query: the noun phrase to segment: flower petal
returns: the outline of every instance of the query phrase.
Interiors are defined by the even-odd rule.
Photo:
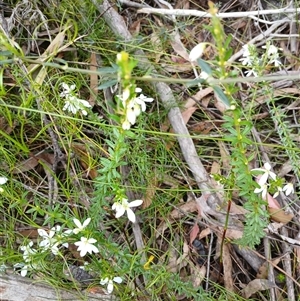
[[[119,284],[122,283],[122,278],[117,276],[118,277],[114,277],[113,280],[115,282]]]
[[[107,290],[108,294],[111,294],[113,291],[113,281],[111,280],[110,279],[107,286]]]
[[[125,212],[125,208],[122,206],[120,206],[116,212],[116,213],[115,217],[118,218],[122,216],[122,214],[123,216]]]
[[[0,185],[1,185],[5,184],[8,180],[8,178],[4,177],[0,177]]]
[[[91,219],[92,218],[87,218],[83,223],[82,228],[84,228],[90,223]]]
[[[107,276],[105,279],[101,279],[100,282],[101,285],[103,285],[107,284],[109,280]]]
[[[127,214],[128,218],[131,222],[135,223],[136,219],[135,213],[129,208],[127,210]]]
[[[135,207],[140,206],[143,202],[143,200],[136,200],[131,202],[127,205],[130,207]]]

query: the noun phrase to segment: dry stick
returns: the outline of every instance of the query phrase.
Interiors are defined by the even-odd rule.
[[[268,237],[267,236],[263,238],[264,247],[265,257],[269,259],[269,260],[273,260],[271,258],[270,241]],[[272,265],[268,265],[268,279],[271,283],[275,284],[276,283],[275,280],[274,269]],[[276,296],[275,287],[271,287],[270,290],[270,297],[271,301],[276,301]]]
[[[164,15],[187,16],[203,17],[207,18],[211,18],[213,16],[209,13],[204,11],[195,10],[177,9],[169,10],[171,9],[166,9],[148,8],[144,7],[137,11],[137,13],[158,14]],[[289,8],[285,8],[269,10],[268,10],[237,12],[219,13],[218,12],[217,17],[222,18],[236,18],[256,16],[263,15],[273,14],[290,13],[296,13],[300,11],[295,8]]]
[[[295,54],[297,50],[297,45],[298,43],[296,37],[293,37],[294,34],[297,34],[297,26],[295,22],[291,21],[290,28],[290,48],[292,53]],[[290,6],[292,8],[293,8],[295,4],[294,5],[294,0],[292,0]]]

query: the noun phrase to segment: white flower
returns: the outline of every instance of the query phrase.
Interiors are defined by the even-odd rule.
[[[71,95],[72,95],[72,94],[76,87],[75,84],[74,84],[70,86],[67,84],[63,82],[61,85],[63,89],[63,92],[60,93],[60,97],[66,97],[66,98]]]
[[[20,273],[22,277],[25,277],[27,275],[28,271],[35,269],[36,265],[37,264],[27,264],[21,263],[17,263],[15,264],[14,265],[14,269],[17,270],[21,268]]]
[[[5,183],[9,180],[5,177],[2,177],[1,175],[0,180],[0,185],[6,184]],[[0,188],[0,192],[1,194],[4,190],[1,186]]]
[[[269,45],[265,45],[261,47],[264,49],[266,49],[267,53],[266,51],[268,57],[270,57],[275,54],[278,54],[278,50],[279,50],[276,46],[268,44]]]
[[[80,256],[83,257],[88,253],[92,254],[94,251],[94,253],[98,253],[99,251],[97,247],[93,245],[93,244],[97,242],[97,240],[92,238],[86,239],[88,238],[82,237],[81,236],[81,240],[77,242],[75,242],[75,245],[78,246],[78,247],[77,251],[80,251]]]
[[[279,67],[282,64],[279,57],[279,53],[278,52],[280,48],[275,47],[277,46],[271,45],[269,44],[271,43],[267,43],[267,45],[261,47],[265,49],[266,49],[266,54],[269,59],[268,64],[274,64],[275,67]]]
[[[1,175],[0,180],[0,185],[1,185],[5,184],[8,180],[6,177],[2,177]]]
[[[245,71],[246,77],[250,77],[252,74],[254,77],[258,77],[258,73],[252,69]]]
[[[262,198],[265,199],[266,199],[268,186],[266,185],[268,184],[264,184],[259,187],[261,188],[255,188],[254,193],[260,194],[259,193],[263,194],[262,195]]]
[[[124,121],[123,120],[122,127],[124,130],[129,130],[131,126],[130,122],[128,120],[124,120],[126,121]]]
[[[153,102],[154,99],[146,96],[144,94],[140,94],[139,96],[134,99],[136,104],[140,105],[142,111],[145,112],[146,108],[146,106],[145,102]]]
[[[83,223],[82,225],[81,223],[78,219],[74,218],[73,221],[77,227],[78,228],[73,229],[73,233],[76,234],[77,234],[83,230],[85,228],[86,228],[89,223],[90,223],[91,219],[92,218],[87,218]]]
[[[84,107],[89,108],[93,107],[89,104],[89,102],[88,101],[80,99],[74,96],[69,96],[67,99],[63,108],[64,111],[67,110],[72,113],[76,115],[77,111],[81,110],[82,114],[86,116],[88,114]]]
[[[122,283],[122,278],[120,277],[114,277],[113,279],[109,279],[107,276],[105,279],[101,279],[100,284],[102,285],[106,285],[107,283],[107,293],[110,294],[113,292],[113,288],[114,286],[113,282],[115,282],[119,284]]]
[[[128,200],[123,198],[121,203],[117,202],[114,203],[112,207],[112,209],[116,211],[116,218],[118,218],[122,216],[125,212],[126,210],[127,215],[129,220],[134,223],[136,221],[136,217],[134,213],[131,208],[134,207],[140,206],[143,202],[143,200],[136,200],[132,202],[128,203]]]
[[[290,183],[286,184],[283,188],[282,191],[284,191],[286,196],[291,195],[289,194],[294,193],[294,188],[292,183]]]
[[[189,58],[191,62],[195,61],[199,58],[201,58],[205,49],[206,45],[206,43],[200,43],[196,45],[191,51],[189,55]]]
[[[82,114],[86,116],[88,114],[85,108],[90,108],[92,107],[88,101],[81,99],[79,99],[76,95],[74,91],[76,87],[74,84],[70,86],[66,83],[62,83],[63,90],[64,91],[60,93],[60,97],[66,98],[66,100],[65,104],[63,108],[64,111],[67,110],[72,113],[75,114],[80,110],[81,110]]]
[[[32,260],[32,255],[36,253],[36,250],[32,248],[33,244],[33,243],[31,240],[27,245],[23,246],[20,247],[21,251],[23,251],[23,258],[25,262],[28,262]]]
[[[50,229],[49,234],[43,229],[38,229],[38,233],[43,239],[39,244],[39,246],[45,248],[45,250],[51,249],[51,252],[55,255],[57,255],[59,251],[58,247],[60,243],[58,237],[54,237],[54,236],[56,232],[60,232],[60,226],[57,226]],[[66,248],[68,245],[64,243],[65,244],[63,244]]]
[[[261,171],[265,173],[260,177],[259,182],[258,182],[260,186],[265,185],[267,181],[270,176],[273,180],[276,180],[276,175],[275,173],[271,171],[271,166],[267,161],[264,165],[264,168],[256,168],[251,170],[254,171]]]
[[[279,194],[279,193],[283,191],[283,189],[279,186],[277,186],[277,191],[274,193],[273,198],[276,198]]]
[[[249,45],[247,44],[242,46],[243,50],[243,57],[240,59],[238,60],[242,62],[242,65],[247,66],[252,66],[253,58],[252,59],[251,54],[249,50]]]

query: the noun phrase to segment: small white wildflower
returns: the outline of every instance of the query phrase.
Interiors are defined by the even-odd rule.
[[[57,255],[59,251],[59,247],[58,249],[60,243],[59,238],[59,236],[55,237],[56,232],[60,232],[61,227],[59,226],[57,226],[50,229],[49,233],[48,233],[43,229],[38,229],[38,233],[43,239],[39,244],[39,246],[44,248],[46,250],[50,249],[53,254],[56,255]],[[67,247],[69,245],[64,243],[63,246]]]
[[[116,211],[116,218],[118,218],[122,216],[126,211],[129,220],[134,223],[136,221],[136,217],[132,209],[130,208],[140,206],[143,202],[143,200],[136,200],[132,202],[128,203],[128,200],[123,198],[121,203],[117,202],[116,202],[113,204],[112,209]]]
[[[264,165],[264,168],[256,168],[251,170],[254,171],[261,171],[265,173],[260,177],[259,182],[258,182],[260,186],[265,185],[267,181],[270,176],[273,180],[276,180],[276,175],[275,173],[271,171],[271,166],[267,161]]]
[[[122,278],[120,277],[114,277],[113,279],[109,279],[107,276],[105,279],[101,279],[100,284],[102,285],[106,285],[107,283],[107,294],[111,294],[113,291],[114,286],[113,282],[115,282],[119,284],[122,283]]]
[[[31,263],[32,264],[26,263],[27,264],[23,263],[18,263],[14,264],[14,270],[19,270],[21,267],[20,273],[22,277],[25,277],[27,275],[28,271],[30,271],[34,269],[35,269],[36,265]]]
[[[80,251],[80,256],[83,257],[88,253],[91,254],[94,252],[94,253],[98,253],[99,251],[97,247],[93,245],[93,244],[97,242],[97,240],[93,238],[89,238],[81,237],[81,240],[77,242],[75,242],[75,245],[78,246],[77,252],[78,251]]]
[[[275,67],[279,67],[282,64],[280,60],[279,53],[280,52],[278,52],[280,48],[275,47],[277,46],[271,45],[269,44],[271,43],[267,43],[267,45],[261,47],[265,49],[266,49],[266,54],[269,59],[268,64],[274,64]]]
[[[252,66],[252,64],[253,60],[249,49],[249,45],[247,44],[242,46],[243,50],[243,54],[241,59],[238,60],[242,62],[242,65],[247,66]]]
[[[139,96],[135,98],[135,103],[139,105],[140,105],[142,111],[145,112],[146,108],[146,104],[144,103],[149,102],[153,102],[154,99],[146,96],[144,94],[140,94]]]
[[[92,107],[89,103],[88,101],[80,99],[74,96],[69,96],[67,99],[63,108],[64,111],[67,110],[75,115],[80,109],[82,113],[85,117],[88,114],[86,110],[83,108],[90,108]]]
[[[87,218],[83,223],[82,225],[81,223],[78,219],[74,218],[73,221],[77,227],[78,228],[73,229],[73,233],[76,234],[77,234],[85,229],[90,222],[91,220],[91,218]]]
[[[64,90],[60,93],[60,97],[61,97],[65,98],[70,96],[70,94],[71,96],[76,87],[75,84],[74,84],[70,86],[67,84],[63,82],[61,85],[63,89]]]
[[[206,43],[200,43],[196,45],[191,51],[189,55],[189,58],[191,62],[195,61],[199,58],[201,58],[205,49],[206,45]]]
[[[126,119],[124,122],[123,120],[122,127],[124,130],[129,130],[131,126],[130,122]]]
[[[0,176],[0,185],[6,184],[5,183],[9,180],[5,177]]]
[[[5,183],[9,180],[5,177],[0,176],[0,185],[6,184]],[[1,186],[0,189],[0,193],[4,192],[4,190]]]
[[[283,191],[283,189],[279,186],[275,187],[277,188],[277,191],[274,193],[273,198],[276,198],[279,194],[279,193]]]
[[[62,97],[66,99],[65,104],[63,108],[64,112],[66,110],[74,114],[76,114],[79,110],[83,113],[82,114],[86,116],[88,114],[85,108],[90,108],[92,107],[88,101],[81,99],[79,99],[76,95],[74,91],[76,87],[74,84],[70,86],[66,83],[62,83],[63,90],[64,91],[60,93],[60,97]]]
[[[292,183],[290,183],[286,184],[283,188],[282,191],[284,191],[286,196],[291,195],[289,194],[294,193],[294,187]]]
[[[272,45],[268,44],[270,45],[265,45],[261,47],[264,49],[266,49],[267,52],[266,53],[268,57],[270,57],[275,54],[278,54],[278,50],[279,50],[276,46]]]
[[[33,244],[33,243],[31,240],[28,244],[20,247],[21,251],[23,251],[23,258],[25,262],[28,262],[32,260],[32,255],[36,253],[36,250],[32,248]]]
[[[245,71],[245,73],[246,77],[250,77],[252,74],[254,77],[258,77],[258,73],[252,69]]]
[[[268,186],[266,185],[268,184],[264,184],[259,187],[261,188],[255,188],[254,193],[260,194],[261,193],[263,199],[266,199]]]

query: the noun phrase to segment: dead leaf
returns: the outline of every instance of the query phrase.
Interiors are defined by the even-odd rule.
[[[187,124],[189,120],[193,114],[197,109],[197,107],[191,107],[189,108],[188,108],[181,113],[185,124]]]
[[[221,158],[222,164],[224,170],[230,170],[230,155],[229,151],[226,146],[224,142],[220,141],[218,141],[218,144],[220,151]]]
[[[200,240],[206,237],[210,234],[211,234],[211,229],[209,228],[205,228],[207,229],[202,230],[200,234],[199,235],[198,239]]]
[[[159,35],[155,32],[154,32],[149,36],[152,46],[153,50],[152,53],[155,55],[154,59],[157,64],[160,60],[160,59],[164,52],[163,51],[162,43],[161,43]]]
[[[192,200],[182,204],[176,207],[179,209],[176,209],[172,210],[172,211],[168,217],[168,219],[178,219],[184,217],[188,213],[196,212],[198,209],[196,202],[193,200]]]
[[[199,90],[196,94],[189,98],[187,100],[184,106],[186,108],[188,108],[197,104],[197,101],[200,101],[206,96],[213,92],[213,89],[210,87],[208,87],[202,90]]]
[[[200,287],[200,286],[206,275],[206,271],[207,271],[206,265],[202,265],[200,268],[198,265],[195,265],[191,270],[191,277],[190,277],[192,281],[193,287],[196,288]]]
[[[98,91],[97,86],[98,88],[98,76],[96,73],[92,72],[91,71],[90,78],[90,88],[91,92],[90,95],[89,100],[88,100],[91,106],[94,106],[96,102]],[[92,52],[91,54],[90,63],[90,70],[93,71],[97,71],[97,57],[96,53]]]
[[[142,19],[137,19],[139,20],[134,21],[131,25],[129,29],[130,32],[132,36],[135,36],[139,34],[141,26],[141,23]]]
[[[29,65],[28,68],[28,72],[32,74],[32,78],[34,79],[37,84],[42,85],[47,74],[47,72],[48,68],[44,66],[41,66],[40,62],[45,62],[49,60],[52,57],[56,56],[58,52],[62,51],[69,45],[66,45],[62,46],[65,38],[65,34],[67,30],[71,28],[71,26],[70,26],[63,28],[63,31],[59,32],[56,37],[52,40],[50,44],[44,52],[43,54],[38,57],[38,63]]]
[[[210,174],[220,174],[220,168],[221,170],[220,165],[218,162],[214,161],[213,161],[210,172]]]
[[[268,193],[267,195],[267,199],[268,205],[270,208],[277,209],[281,209],[281,207],[277,200],[272,196]]]
[[[172,73],[175,73],[188,72],[192,70],[192,67],[190,63],[183,63],[179,64],[161,64],[161,65],[165,71]]]
[[[268,279],[268,271],[270,263],[266,261],[266,262],[263,263],[258,270],[256,277],[256,278],[261,279]],[[283,256],[276,258],[272,260],[273,266],[277,266],[280,261],[282,257]]]
[[[175,32],[171,33],[171,42],[170,42],[173,49],[176,53],[186,60],[189,61],[189,55],[185,47],[181,41],[180,36],[178,31],[173,31]]]
[[[276,287],[276,284],[269,281],[270,280],[262,279],[256,279],[250,282],[249,282],[245,288],[241,290],[241,294],[242,294],[244,298],[248,298],[259,291],[267,290],[273,287]]]
[[[231,240],[237,240],[242,238],[243,236],[243,232],[242,230],[234,229],[227,229],[226,232],[225,237]],[[224,231],[224,228],[219,227],[220,231]]]
[[[291,213],[286,212],[282,209],[280,209],[269,207],[268,206],[268,211],[272,220],[273,220],[280,223],[285,224],[289,223],[293,218],[295,216]]]
[[[31,157],[17,164],[13,170],[13,174],[17,174],[29,171],[33,169],[41,162],[38,161],[42,160],[47,163],[51,166],[53,165],[55,160],[54,158],[54,154],[44,150],[36,154],[31,154]]]
[[[232,262],[230,252],[230,248],[228,244],[224,244],[223,247],[222,258],[223,264],[224,278],[224,282],[225,288],[229,291],[234,292],[235,290],[233,282],[232,274],[233,274]]]
[[[190,239],[190,245],[192,245],[192,244],[197,237],[200,230],[198,225],[199,224],[195,223],[192,228],[189,235]]]
[[[145,197],[144,195],[142,207],[144,209],[149,207],[152,203],[153,198],[155,194],[157,185],[157,179],[154,175],[154,177],[150,182],[147,187]]]

